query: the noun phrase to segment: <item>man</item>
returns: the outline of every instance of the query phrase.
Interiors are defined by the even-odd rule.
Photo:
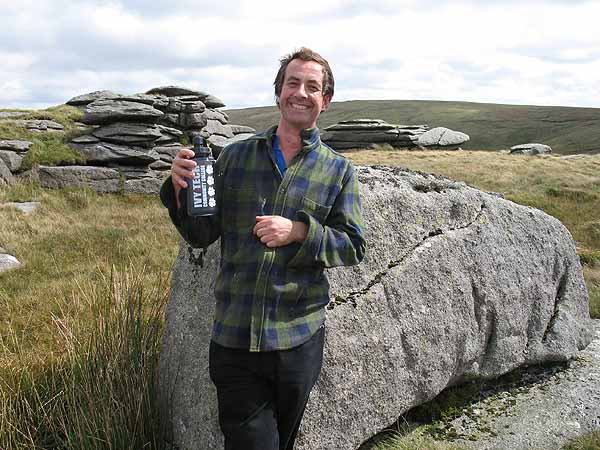
[[[190,245],[203,248],[221,237],[221,264],[215,287],[216,305],[209,360],[211,378],[217,389],[220,426],[225,438],[225,450],[292,450],[306,403],[321,370],[324,336],[325,307],[329,300],[328,283],[323,272],[324,267],[359,264],[365,252],[357,179],[351,163],[321,143],[316,125],[320,113],[328,108],[334,89],[333,75],[327,61],[311,50],[303,48],[283,58],[274,84],[280,119],[277,126],[224,149],[216,162],[218,215],[210,218],[193,218],[186,215],[186,178],[193,178],[193,151],[184,148],[174,159],[170,177],[161,188],[161,197],[176,227]]]

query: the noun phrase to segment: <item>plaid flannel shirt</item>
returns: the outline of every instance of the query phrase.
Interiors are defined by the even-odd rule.
[[[194,218],[187,215],[185,188],[180,191],[180,209],[176,207],[173,187],[169,177],[162,186],[161,198],[181,236],[193,247],[206,247],[221,237],[221,263],[214,290],[216,302],[212,339],[222,346],[259,351],[267,351],[293,348],[308,340],[325,321],[325,307],[329,300],[329,286],[323,268],[359,264],[367,247],[362,234],[362,220],[357,179],[354,168],[348,160],[321,143],[317,128],[302,131],[302,150],[294,157],[283,177],[276,165],[272,148],[275,126],[265,132],[228,146],[222,151],[215,165],[217,197],[219,212],[218,216]],[[266,247],[252,232],[258,215],[277,215],[309,225],[305,242],[273,248]]]

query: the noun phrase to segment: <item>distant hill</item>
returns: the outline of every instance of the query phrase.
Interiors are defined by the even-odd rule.
[[[469,134],[471,140],[462,148],[489,150],[507,149],[514,145],[532,142],[540,142],[551,146],[554,152],[562,154],[591,153],[600,153],[600,108],[585,108],[542,106],[529,106],[460,102],[431,101],[381,100],[358,100],[356,101],[333,102],[328,111],[321,116],[319,127],[325,127],[343,120],[363,118],[382,119],[393,124],[427,124],[431,127],[443,126]],[[262,130],[278,121],[278,113],[276,106],[226,110],[232,124],[248,125],[258,130]]]

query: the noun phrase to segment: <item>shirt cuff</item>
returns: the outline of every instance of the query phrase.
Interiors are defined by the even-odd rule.
[[[324,226],[304,210],[299,210],[296,215],[296,220],[305,223],[307,226],[307,234],[305,239],[301,244],[299,249],[289,262],[288,267],[314,266],[318,261],[317,256],[319,253],[324,232]]]

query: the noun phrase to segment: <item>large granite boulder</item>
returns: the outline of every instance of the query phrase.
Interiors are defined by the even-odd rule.
[[[520,154],[529,155],[546,154],[550,154],[552,151],[551,147],[547,145],[538,143],[530,143],[526,144],[522,144],[511,147],[510,154]]]
[[[417,141],[418,146],[423,148],[440,149],[458,149],[460,145],[470,140],[470,137],[466,134],[458,131],[454,131],[444,127],[436,127],[420,135]]]
[[[393,168],[359,168],[359,175],[369,253],[360,266],[328,270],[332,296],[328,309],[324,367],[307,407],[297,443],[297,450],[354,449],[377,432],[394,423],[403,412],[436,396],[446,387],[477,378],[495,378],[521,366],[570,359],[592,339],[587,294],[575,245],[568,231],[558,220],[544,213],[446,179]],[[219,260],[218,242],[205,250],[193,250],[182,241],[173,274],[160,367],[160,390],[168,439],[180,449],[217,450],[223,447],[218,425],[215,392],[208,375],[208,350],[214,304],[212,292]]]

